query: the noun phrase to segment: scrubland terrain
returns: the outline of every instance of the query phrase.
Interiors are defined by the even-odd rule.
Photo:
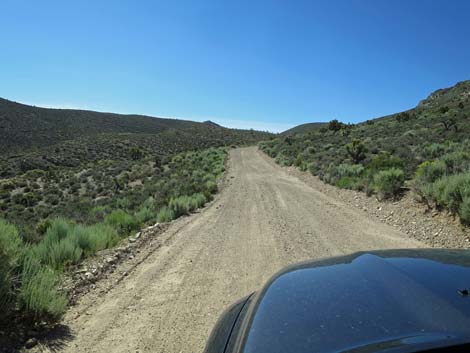
[[[231,150],[226,179],[221,191],[210,205],[200,213],[173,221],[168,230],[157,236],[153,244],[136,256],[144,259],[122,279],[102,293],[103,288],[99,283],[94,291],[81,299],[67,314],[64,323],[69,330],[66,337],[62,337],[59,346],[57,340],[40,343],[39,348],[46,350],[58,349],[67,352],[200,352],[216,319],[230,303],[256,290],[274,273],[285,265],[304,260],[344,254],[360,250],[374,249],[423,247],[427,245],[352,208],[337,198],[328,196],[287,173],[265,157],[254,147]],[[109,281],[116,280],[111,276]]]
[[[0,312],[0,346],[6,345],[5,341],[22,341],[29,327],[40,330],[59,321],[66,309],[70,293],[63,286],[64,276],[73,271],[84,260],[105,249],[115,247],[143,227],[172,220],[195,211],[211,200],[218,189],[217,185],[224,172],[228,149],[239,145],[252,144],[273,135],[257,131],[227,129],[211,122],[201,123],[177,120],[72,110],[38,108],[0,99],[0,128],[2,152],[0,158]]]
[[[282,166],[295,166],[304,171],[308,171],[325,182],[341,188],[363,191],[369,195],[375,195],[380,199],[400,199],[407,190],[411,190],[415,198],[435,211],[445,211],[458,218],[464,226],[470,225],[470,81],[463,81],[452,87],[438,90],[422,101],[415,108],[385,117],[366,121],[355,125],[342,123],[337,120],[331,120],[326,126],[314,125],[309,130],[308,125],[300,129],[291,129],[277,138],[261,144],[260,148]]]
[[[0,132],[4,138],[0,163],[0,345],[5,352],[27,349],[50,352],[200,352],[216,319],[230,303],[258,289],[274,272],[291,263],[373,249],[436,247],[470,248],[470,80],[450,88],[436,91],[412,110],[354,125],[337,122],[304,124],[277,135],[249,130],[226,129],[211,122],[200,123],[105,113],[37,108],[0,99]],[[239,147],[260,142],[258,147]]]

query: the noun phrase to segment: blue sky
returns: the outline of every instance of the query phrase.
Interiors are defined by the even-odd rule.
[[[470,0],[414,0],[244,1],[199,0],[189,1],[96,1],[1,0],[0,5],[0,97],[42,106],[78,108],[202,120],[210,119],[227,126],[279,131],[301,123],[337,118],[346,122],[356,122],[411,108],[432,91],[470,78]]]

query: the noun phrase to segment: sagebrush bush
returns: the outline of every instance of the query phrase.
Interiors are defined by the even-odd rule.
[[[45,236],[38,244],[31,246],[30,254],[42,264],[55,269],[62,269],[70,265],[78,263],[82,258],[93,254],[100,250],[107,248],[116,244],[118,240],[117,231],[111,225],[100,223],[93,225],[87,226],[76,224],[60,219],[56,219],[52,223]]]
[[[128,234],[133,230],[137,229],[139,225],[137,221],[134,217],[123,210],[119,209],[112,212],[105,217],[105,222],[110,225],[117,229],[120,234]]]
[[[217,192],[218,188],[217,183],[214,181],[210,180],[205,183],[204,187],[209,194],[212,194]]]
[[[157,217],[157,222],[161,223],[165,222],[168,222],[176,218],[175,212],[173,210],[166,206],[165,206],[158,212]]]
[[[109,225],[104,223],[98,223],[86,227],[90,241],[90,247],[89,252],[92,253],[114,246],[118,243],[119,239],[116,229]]]
[[[374,175],[373,180],[373,188],[380,198],[389,198],[397,195],[404,183],[404,174],[403,170],[396,168],[392,168],[390,169],[381,171]]]
[[[52,321],[57,320],[62,316],[66,309],[67,301],[65,294],[59,292],[58,285],[60,281],[60,274],[49,267],[41,265],[34,256],[28,255],[24,259],[21,277],[21,285],[18,297],[19,306],[26,314],[37,320],[48,320]]]
[[[437,206],[444,207],[454,213],[458,213],[461,218],[465,221],[467,220],[468,200],[470,197],[470,172],[442,177],[433,183],[432,183],[426,196],[436,203]]]
[[[417,169],[414,180],[413,179],[413,184],[418,194],[423,195],[427,193],[424,189],[427,185],[434,182],[445,175],[446,175],[446,167],[444,162],[438,160],[436,161],[426,161],[420,164]]]
[[[141,225],[144,224],[149,221],[155,217],[155,213],[149,208],[144,206],[135,214],[136,221]]]
[[[386,170],[391,168],[395,168],[402,169],[404,164],[402,159],[387,152],[382,152],[377,155],[373,157],[367,165],[366,164],[367,173],[373,177],[373,175],[382,170]]]
[[[467,224],[470,224],[470,193],[467,193],[467,195],[465,195],[460,206],[459,210],[459,214],[461,221]]]
[[[464,172],[470,170],[470,152],[466,151],[457,151],[442,156],[441,161],[445,164],[446,168],[446,174],[456,174]]]
[[[13,299],[13,276],[19,265],[19,263],[23,250],[23,243],[15,226],[9,223],[4,220],[0,219],[0,310],[5,310],[7,306]]]
[[[341,164],[337,166],[331,164],[324,178],[324,180],[341,188],[351,189],[355,189],[359,190],[362,189],[364,183],[363,182],[362,177],[364,173],[364,166],[359,164]]]

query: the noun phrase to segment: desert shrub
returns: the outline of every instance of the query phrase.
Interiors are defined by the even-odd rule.
[[[40,235],[44,235],[49,227],[52,225],[52,221],[51,220],[46,218],[39,221],[36,225],[36,232]]]
[[[114,228],[104,223],[99,223],[85,227],[89,238],[90,246],[88,251],[92,254],[104,249],[109,248],[117,244],[119,240],[118,234]]]
[[[34,256],[42,265],[46,265],[56,269],[62,269],[67,266],[78,262],[81,258],[82,254],[82,250],[75,241],[70,238],[64,238],[56,241],[47,240],[43,241],[32,247],[31,252]]]
[[[340,177],[344,176],[355,177],[359,177],[363,174],[364,170],[364,166],[363,166],[359,164],[350,165],[346,164],[340,164],[336,169],[337,172]]]
[[[108,206],[100,205],[102,206],[97,206],[93,207],[90,211],[90,215],[93,220],[98,221],[103,221],[107,213],[108,215],[109,211],[109,207]]]
[[[353,178],[345,176],[346,177],[341,177],[336,183],[335,185],[341,188],[348,189],[360,190],[363,186],[360,180],[356,178]]]
[[[0,184],[0,190],[5,191],[11,191],[15,189],[16,187],[15,183],[12,181],[5,181]]]
[[[154,218],[155,214],[150,208],[143,206],[135,215],[136,220],[139,224],[143,224],[149,221]]]
[[[203,206],[207,201],[207,197],[201,193],[197,193],[190,196],[186,196],[186,195],[175,198],[171,198],[168,204],[168,209],[172,211],[172,217],[176,218],[182,215],[188,214],[194,211],[198,208]],[[167,212],[165,209],[165,213]]]
[[[345,125],[345,124],[341,122],[336,119],[332,119],[328,124],[328,130],[330,130],[336,132],[342,129]]]
[[[54,268],[60,269],[60,268],[75,264],[79,262],[82,257],[83,251],[77,243],[73,238],[69,237],[62,240],[50,248],[48,249],[49,255],[49,265]]]
[[[313,163],[307,163],[306,168],[312,175],[317,175],[319,169],[317,165],[318,164],[311,162]]]
[[[191,210],[190,197],[186,196],[181,196],[177,198],[173,198],[169,201],[168,206],[174,213],[175,217],[179,217],[182,215],[188,214]]]
[[[446,174],[455,174],[464,172],[470,170],[470,152],[464,151],[456,151],[442,156],[441,161],[445,164],[446,168]]]
[[[353,162],[354,163],[356,164],[362,161],[366,158],[366,154],[367,150],[366,146],[359,140],[355,139],[350,143],[346,145],[346,150]]]
[[[209,180],[205,183],[204,187],[207,192],[211,194],[217,193],[218,187],[216,182],[212,180]]]
[[[116,200],[116,207],[120,209],[129,209],[131,205],[131,203],[129,199],[127,198],[120,198]]]
[[[200,193],[195,193],[197,194],[192,195],[192,197],[195,201],[196,205],[196,209],[197,208],[203,207],[208,200],[204,194]]]
[[[444,162],[439,160],[434,161],[426,161],[419,165],[416,172],[415,177],[414,183],[418,186],[418,188],[426,183],[432,183],[440,178],[446,174],[446,166]]]
[[[105,217],[105,222],[113,227],[118,230],[119,234],[128,234],[133,230],[137,229],[139,225],[136,219],[131,215],[125,212],[124,210],[119,209],[112,212]]]
[[[59,319],[65,311],[67,303],[66,296],[58,291],[58,285],[60,281],[60,277],[58,273],[52,269],[46,266],[41,266],[34,256],[28,255],[24,259],[21,277],[22,282],[20,288],[18,298],[20,308],[27,314],[37,320],[49,320],[51,321]]]
[[[76,224],[60,219],[55,219],[46,232],[45,236],[38,244],[31,247],[29,252],[40,264],[49,266],[54,269],[61,269],[70,265],[78,263],[82,258],[93,254],[100,250],[107,248],[117,243],[118,237],[115,229],[110,225],[102,223],[88,226]]]
[[[157,206],[157,202],[154,197],[151,196],[146,199],[142,205],[142,206],[154,211],[156,210]]]
[[[342,188],[353,189],[362,189],[362,183],[361,178],[364,172],[364,166],[359,164],[352,165],[350,164],[341,164],[337,166],[333,164],[331,164],[326,173],[324,177],[324,180],[329,183],[337,186]]]
[[[470,224],[470,193],[467,193],[467,195],[465,195],[460,206],[459,210],[459,214],[460,218],[463,223]]]
[[[424,147],[423,152],[424,156],[427,158],[432,159],[437,158],[443,155],[446,151],[446,146],[442,144],[438,143],[432,143]]]
[[[175,212],[170,208],[166,206],[165,206],[158,212],[157,217],[157,222],[161,223],[166,222],[168,222],[176,218]]]
[[[19,264],[19,262],[23,249],[23,244],[16,227],[4,220],[0,219],[0,310],[4,310],[9,303],[13,300],[13,276]]]
[[[375,156],[374,156],[366,166],[368,174],[372,176],[378,172],[382,170],[386,170],[391,168],[395,168],[402,169],[404,164],[402,159],[396,156],[395,156],[388,152],[383,152]]]
[[[460,214],[462,212],[463,217],[466,218],[466,212],[468,204],[468,198],[470,198],[470,172],[447,176],[441,178],[434,182],[430,192],[428,192],[428,196],[435,202],[437,206],[445,207],[452,212]]]
[[[387,198],[395,196],[400,190],[403,185],[404,181],[404,174],[403,170],[396,168],[392,168],[390,169],[381,171],[374,175],[373,182],[373,188],[380,198]]]
[[[281,154],[278,154],[275,160],[275,162],[281,166],[285,167],[290,166],[292,166],[294,162],[293,159],[287,157]]]
[[[65,238],[69,232],[71,228],[71,224],[62,218],[58,218],[53,220],[49,227],[48,227],[44,238],[41,242],[47,245],[56,243]]]

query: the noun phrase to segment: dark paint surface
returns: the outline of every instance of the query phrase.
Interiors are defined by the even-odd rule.
[[[239,337],[244,353],[284,353],[341,352],[346,351],[369,352],[423,345],[427,347],[437,347],[453,343],[470,342],[470,297],[459,294],[459,289],[470,289],[470,257],[468,252],[425,251],[412,253],[414,257],[404,257],[408,253],[398,251],[394,257],[388,251],[377,254],[358,254],[321,264],[313,263],[292,268],[274,278],[262,291],[250,318],[243,337]]]

